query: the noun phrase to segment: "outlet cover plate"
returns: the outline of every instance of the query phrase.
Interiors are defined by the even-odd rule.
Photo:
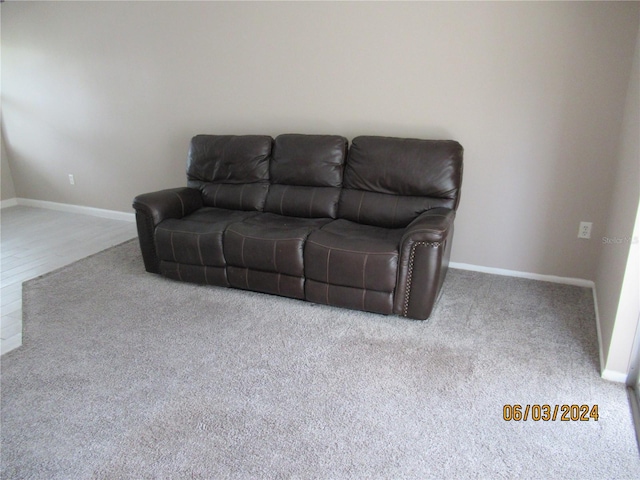
[[[591,238],[592,224],[592,222],[580,222],[578,236],[578,238],[589,239]]]

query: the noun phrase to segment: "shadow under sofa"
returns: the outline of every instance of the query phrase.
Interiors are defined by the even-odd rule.
[[[355,137],[350,145],[343,136],[287,134],[274,138],[260,135],[197,135],[191,140],[187,165],[187,186],[138,195],[133,202],[145,270],[177,280],[257,291],[351,309],[423,319],[429,318],[446,276],[462,179],[463,147],[453,140],[427,140],[369,136]]]

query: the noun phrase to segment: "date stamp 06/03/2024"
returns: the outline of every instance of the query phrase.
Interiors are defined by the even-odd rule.
[[[530,420],[547,422],[548,421],[598,421],[599,416],[598,409],[598,404],[590,405],[584,404],[580,405],[574,404],[551,405],[547,404],[528,404],[524,405],[518,404],[507,404],[503,406],[503,420],[508,421],[526,421]]]

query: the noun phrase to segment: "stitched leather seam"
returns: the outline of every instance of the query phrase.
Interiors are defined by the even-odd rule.
[[[423,233],[427,232],[436,233],[442,234],[445,230],[427,229],[421,229],[417,230],[410,230],[411,235],[418,233]]]
[[[416,242],[412,245],[409,262],[408,269],[407,280],[407,284],[405,292],[405,296],[402,314],[405,318],[408,314],[408,310],[410,299],[411,290],[414,264],[415,257],[415,253],[418,246],[439,247],[441,242],[424,242]]]
[[[300,279],[304,280],[307,278],[296,274],[283,273],[279,272],[274,272],[257,268],[243,267],[241,266],[229,265],[229,269],[230,268],[240,271],[247,272],[251,273],[252,272],[259,274],[265,274],[269,276],[276,276],[280,275],[286,280],[287,278],[294,279]],[[226,267],[206,267],[213,269],[223,269]],[[193,267],[199,267],[198,265],[193,265]],[[326,283],[324,282],[318,281],[318,283]],[[188,266],[188,264],[182,264]]]
[[[383,290],[378,290],[370,288],[365,288],[363,289],[359,287],[355,286],[328,283],[321,280],[311,278],[307,278],[307,281],[314,282],[318,284],[324,285],[328,285],[333,287],[340,288],[356,290],[365,290],[366,292],[370,292],[388,295],[393,295],[393,288],[391,291]]]
[[[198,236],[222,233],[222,232],[217,231],[209,232],[197,232],[189,231],[177,230],[169,229],[165,227],[159,227],[158,226],[157,231],[161,231],[171,233],[178,233]]]
[[[200,235],[197,235],[197,247],[201,263],[201,265],[205,266],[204,265],[204,261],[203,260],[202,253],[200,245]]]
[[[213,204],[214,208],[217,204],[218,200],[218,193],[220,190],[220,184],[216,184],[215,187],[215,189],[213,191]],[[204,194],[204,188],[202,193]]]
[[[366,254],[365,257],[363,265],[362,285],[362,289],[366,289],[366,268],[369,256],[369,254]]]
[[[273,252],[272,254],[273,256],[274,272],[278,272],[277,259],[277,240],[274,240],[273,243]]]
[[[176,262],[177,262],[177,258],[175,252],[173,237],[173,232],[171,232],[170,237],[170,242],[172,251],[173,261]]]
[[[349,253],[353,253],[365,255],[393,255],[397,256],[398,251],[376,252],[364,251],[352,250],[334,247],[329,247],[325,245],[316,242],[312,240],[307,240],[307,242],[329,250],[335,250]]]
[[[157,264],[158,259],[157,256],[157,252],[155,242],[155,231],[154,233],[155,227],[154,222],[152,217],[147,215],[143,213],[146,230],[149,232],[151,240],[149,244],[151,252]]]
[[[256,237],[244,234],[240,232],[238,232],[228,227],[226,231],[240,236],[243,238],[251,239],[256,240],[263,241],[276,240],[274,239],[270,239],[262,237]],[[284,238],[280,238],[276,239],[279,241],[296,240],[305,240],[306,236],[305,234],[305,236],[297,237]]]
[[[183,201],[179,193],[176,193],[176,195],[179,200],[181,204],[182,216],[183,218],[185,215],[185,206]]]

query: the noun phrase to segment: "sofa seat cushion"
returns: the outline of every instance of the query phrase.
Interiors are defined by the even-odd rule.
[[[394,291],[396,283],[399,245],[404,229],[391,229],[359,224],[340,218],[312,233],[307,241],[304,258],[306,278],[327,284],[389,293]]]
[[[312,219],[283,216],[269,213],[262,213],[228,227],[224,239],[224,254],[228,265],[255,270],[275,273],[298,277],[304,277],[303,252],[308,236],[314,231],[332,221],[331,219]]]
[[[157,254],[160,260],[179,264],[218,267],[225,267],[226,263],[224,258],[222,240],[224,232],[229,225],[258,214],[255,212],[238,211],[206,207],[180,219],[166,219],[157,226],[155,234],[155,241]]]

